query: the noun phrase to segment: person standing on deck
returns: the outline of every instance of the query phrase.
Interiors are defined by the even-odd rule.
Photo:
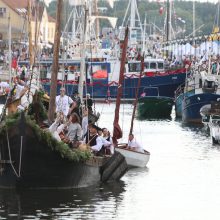
[[[76,106],[77,105],[76,102],[73,101],[70,97],[65,94],[65,92],[66,92],[64,87],[61,87],[60,91],[60,95],[56,96],[56,113],[61,112],[66,116],[72,112],[72,111]],[[70,105],[72,105],[71,107],[70,109]]]
[[[89,93],[86,94],[85,106],[87,106],[88,110],[88,111],[92,113],[93,112],[92,108],[93,104],[93,100],[91,98]]]

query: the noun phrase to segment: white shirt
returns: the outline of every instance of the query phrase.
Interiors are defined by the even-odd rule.
[[[102,140],[100,136],[99,135],[96,139],[96,145],[92,146],[91,147],[92,150],[96,151],[100,151],[103,145],[103,144]]]
[[[134,139],[130,141],[128,141],[128,147],[133,148],[134,148],[135,151],[144,153],[144,150],[140,144]]]
[[[92,150],[95,151],[100,151],[103,145],[103,142],[100,136],[99,135],[96,139],[96,145],[92,146],[91,147]],[[86,143],[86,136],[84,139],[84,143]]]
[[[111,145],[111,141],[110,143],[111,139],[110,141],[105,140],[109,137],[101,137],[102,141],[104,146],[106,147]]]
[[[25,87],[18,84],[16,86],[16,94],[15,99],[19,99],[22,91],[24,88]]]
[[[11,86],[6,82],[2,82],[1,81],[0,86],[4,88],[9,88]]]
[[[59,95],[60,96],[56,96],[56,112],[63,112],[64,115],[67,116],[69,111],[69,107],[73,102],[73,101],[69,96],[65,95],[63,97]]]

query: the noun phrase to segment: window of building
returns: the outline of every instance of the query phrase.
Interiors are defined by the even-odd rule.
[[[1,18],[6,17],[6,8],[1,8],[0,6],[0,16]]]

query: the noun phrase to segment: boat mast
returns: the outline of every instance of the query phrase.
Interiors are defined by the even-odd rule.
[[[28,26],[29,32],[28,30],[29,44],[29,55],[30,69],[32,69],[32,66],[34,62],[33,50],[32,39],[32,30],[31,26],[32,14],[32,1],[30,0],[28,2]]]
[[[100,24],[98,16],[99,15],[98,11],[98,7],[97,0],[94,0],[94,11],[96,18],[96,38],[98,39],[100,32],[99,34],[100,30],[99,27],[100,29]]]
[[[58,0],[57,2],[56,21],[56,25],[54,43],[53,57],[52,72],[51,78],[50,97],[49,108],[48,115],[48,119],[50,123],[52,123],[54,119],[55,106],[55,102],[57,89],[57,80],[58,70],[59,52],[60,45],[61,27],[61,16],[63,4],[63,0]]]
[[[122,136],[122,131],[118,123],[119,121],[120,103],[122,97],[123,89],[123,84],[125,69],[126,57],[128,42],[128,33],[129,31],[128,26],[125,31],[125,37],[124,39],[122,52],[121,59],[120,73],[118,85],[117,95],[115,111],[115,116],[113,126],[114,127],[113,134],[113,142],[116,146],[117,144],[117,139],[120,139]]]
[[[193,38],[195,38],[196,34],[195,20],[195,1],[193,1]]]
[[[141,43],[143,43],[142,47],[142,51],[145,51],[146,37],[146,13],[145,16],[144,24],[143,37],[143,42]]]
[[[11,89],[12,79],[12,65],[11,67],[12,63],[12,57],[11,42],[11,37],[12,39],[11,32],[11,18],[9,13],[8,22],[8,43],[9,49],[8,47],[9,51],[8,53],[9,65],[9,84]]]
[[[133,128],[135,115],[137,106],[139,91],[139,90],[141,83],[141,79],[144,69],[144,53],[143,56],[141,58],[141,68],[139,77],[138,82],[138,86],[137,84],[135,99],[133,111],[132,116],[130,130],[129,134],[132,134],[133,132]]]
[[[166,27],[166,41],[168,42],[170,39],[170,25],[171,27],[170,18],[170,2],[171,1],[167,0],[167,13],[166,24],[167,22]]]
[[[88,11],[87,5],[85,2],[85,12],[84,21],[84,25],[82,33],[82,43],[81,56],[80,71],[80,75],[78,87],[78,91],[81,102],[82,102],[83,98],[83,87],[85,79],[85,61],[86,51],[87,31],[87,26],[88,28],[87,21],[88,23],[87,19]]]
[[[130,23],[130,27],[131,29],[135,27],[135,21],[136,7],[136,0],[131,0],[131,14]]]
[[[220,0],[218,0],[218,5],[217,18],[217,26],[219,29],[219,12],[220,4]]]

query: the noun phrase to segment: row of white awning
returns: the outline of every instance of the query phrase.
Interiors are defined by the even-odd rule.
[[[171,52],[175,55],[203,55],[207,53],[213,54],[216,55],[220,54],[220,44],[214,41],[208,41],[200,44],[199,46],[195,47],[190,44],[191,43],[183,44],[176,44],[170,45],[166,47],[163,48],[163,50],[167,50]]]

